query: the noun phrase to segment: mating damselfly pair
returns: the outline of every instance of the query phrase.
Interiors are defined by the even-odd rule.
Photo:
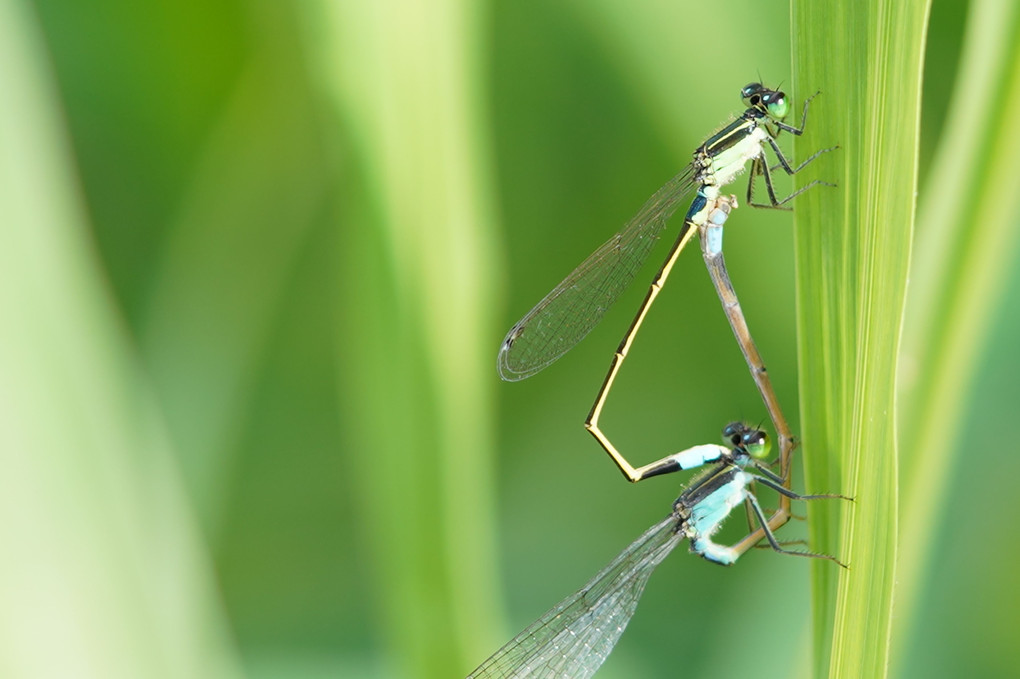
[[[694,196],[675,241],[618,348],[584,424],[629,481],[636,482],[653,476],[712,464],[675,500],[671,514],[647,531],[580,590],[549,611],[480,666],[470,677],[589,677],[606,658],[634,612],[648,576],[682,539],[689,539],[691,551],[719,564],[729,565],[764,538],[778,552],[839,561],[830,556],[785,549],[774,537],[774,530],[790,519],[790,500],[844,497],[840,495],[799,495],[790,489],[790,456],[796,444],[778,402],[763,361],[753,341],[725,267],[722,246],[723,227],[737,200],[720,192],[750,165],[747,202],[754,207],[781,208],[796,195],[824,181],[814,180],[783,199],[777,199],[771,173],[780,168],[792,176],[831,147],[817,151],[794,168],[775,141],[781,131],[802,135],[812,97],[804,101],[800,128],[784,123],[789,107],[785,93],[752,82],[740,91],[747,110],[696,149],[692,163],[653,195],[624,228],[594,252],[511,329],[500,348],[498,364],[501,377],[512,382],[534,375],[561,357],[589,333],[634,278],[669,219],[690,196]],[[599,419],[615,379],[646,316],[682,250],[696,233],[699,237],[705,264],[780,441],[780,474],[775,474],[760,460],[768,449],[766,433],[740,423],[727,425],[723,435],[730,447],[701,445],[638,467],[631,465],[599,427]],[[759,526],[732,547],[718,544],[711,539],[732,510],[743,503]],[[779,492],[779,507],[767,518],[753,491],[755,482]],[[763,178],[769,202],[754,202],[754,187],[758,176]],[[779,163],[770,168],[765,148],[770,146]]]

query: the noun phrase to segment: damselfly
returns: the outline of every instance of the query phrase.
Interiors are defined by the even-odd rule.
[[[748,203],[757,207],[779,208],[804,190],[822,182],[816,179],[779,201],[774,192],[771,171],[779,167],[792,176],[829,148],[818,151],[793,168],[774,139],[784,130],[800,136],[806,123],[810,98],[804,102],[800,128],[782,122],[789,110],[785,93],[752,82],[740,91],[747,109],[734,121],[704,142],[695,152],[692,163],[660,189],[620,231],[585,260],[510,330],[499,350],[498,367],[503,380],[514,381],[529,377],[554,362],[590,332],[635,276],[669,219],[689,194],[695,194],[677,238],[615,354],[612,363],[584,424],[629,480],[635,482],[661,471],[660,462],[634,468],[600,429],[598,421],[612,384],[648,311],[664,283],[681,250],[695,233],[701,233],[703,256],[730,323],[779,438],[782,476],[788,478],[790,454],[795,444],[762,361],[749,332],[726,269],[721,248],[722,222],[735,202],[720,198],[720,188],[735,179],[752,162],[747,192]],[[758,175],[764,177],[769,203],[753,203],[754,182]],[[784,498],[777,514],[769,521],[774,527],[786,521],[790,502]],[[730,203],[709,238],[710,215],[721,208],[720,200]],[[775,168],[769,168],[764,146],[771,147],[779,162]]]
[[[730,566],[752,545],[742,542],[732,546],[721,545],[711,539],[733,509],[744,503],[759,523],[770,545],[776,552],[841,562],[828,555],[789,550],[776,540],[751,485],[757,481],[790,499],[850,498],[840,495],[799,495],[785,487],[784,479],[770,471],[762,460],[768,453],[770,443],[765,432],[734,422],[722,431],[731,448],[711,444],[696,446],[670,456],[677,469],[691,469],[711,464],[674,502],[672,512],[638,538],[584,586],[541,616],[471,673],[467,679],[500,678],[583,679],[592,676],[607,658],[633,615],[650,574],[684,538],[690,541],[690,551],[712,562]]]

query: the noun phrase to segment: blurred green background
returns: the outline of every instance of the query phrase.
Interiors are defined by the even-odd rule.
[[[17,602],[4,607],[0,671],[5,676],[449,677],[465,675],[510,636],[574,589],[668,510],[684,479],[667,477],[629,486],[580,426],[654,264],[587,340],[547,372],[517,385],[498,382],[495,353],[507,329],[688,161],[695,146],[740,107],[738,89],[749,81],[785,82],[798,110],[806,93],[791,88],[788,8],[764,2],[381,2],[7,2],[0,18],[2,107],[3,385],[4,590]],[[899,639],[901,676],[1006,676],[1019,661],[1012,635],[1020,598],[1012,570],[1020,550],[1007,523],[1018,455],[1002,429],[1020,405],[1020,276],[1014,271],[1001,292],[1003,301],[970,389],[958,396],[965,431],[915,615],[923,627]],[[759,551],[724,570],[680,551],[654,575],[637,614],[600,677],[792,676],[809,668],[808,563]],[[636,465],[697,443],[715,442],[728,420],[767,418],[694,247],[684,253],[621,375],[602,422],[612,439]],[[792,428],[798,430],[791,216],[742,208],[727,229],[728,267]],[[934,2],[928,38],[920,158],[921,192],[954,86],[968,3]],[[812,107],[812,124],[825,125],[825,93]],[[797,521],[783,531],[788,539],[806,534]]]

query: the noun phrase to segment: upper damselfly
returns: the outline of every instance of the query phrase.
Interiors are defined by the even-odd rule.
[[[712,279],[779,438],[782,476],[788,477],[790,454],[795,444],[762,361],[749,332],[726,269],[722,253],[722,224],[736,201],[720,196],[720,188],[733,181],[752,162],[747,191],[748,203],[757,207],[779,208],[804,190],[822,182],[816,179],[781,200],[776,197],[770,172],[779,167],[792,176],[829,148],[818,151],[794,168],[775,141],[781,130],[800,136],[806,123],[810,98],[804,102],[800,128],[784,123],[789,107],[785,93],[752,82],[740,91],[746,110],[735,120],[703,143],[694,153],[693,162],[655,193],[620,231],[585,260],[511,329],[500,347],[497,369],[504,380],[515,381],[531,376],[554,362],[588,334],[632,281],[671,216],[691,194],[695,194],[675,242],[617,350],[585,424],[628,480],[636,482],[655,473],[663,473],[659,462],[636,468],[629,463],[599,428],[598,420],[613,383],[645,316],[683,248],[695,233],[701,233],[703,254]],[[754,181],[760,174],[764,179],[769,201],[761,205],[753,200]],[[779,164],[770,169],[764,147],[770,146]],[[714,225],[709,216],[722,210],[721,221]],[[786,515],[769,520],[773,527],[786,521]],[[784,499],[778,512],[788,512],[789,503]]]
[[[472,672],[467,679],[500,678],[583,679],[592,676],[607,658],[633,615],[650,574],[684,538],[690,541],[690,551],[718,564],[731,565],[751,546],[746,540],[729,547],[712,539],[732,510],[744,503],[775,551],[783,553],[841,562],[828,555],[789,550],[776,540],[752,487],[756,481],[791,499],[850,498],[840,495],[800,495],[786,488],[784,479],[770,471],[762,459],[768,455],[769,441],[765,432],[740,423],[729,424],[722,434],[731,447],[711,444],[696,446],[669,456],[677,470],[713,465],[695,478],[674,503],[670,514],[639,537],[583,587],[545,613]]]

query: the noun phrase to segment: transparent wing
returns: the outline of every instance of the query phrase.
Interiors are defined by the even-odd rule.
[[[499,373],[504,380],[517,381],[537,373],[567,352],[591,331],[632,280],[647,258],[652,247],[669,219],[695,186],[696,169],[693,163],[659,189],[621,230],[593,253],[512,328],[502,343],[498,358]]]
[[[679,518],[672,514],[647,531],[620,554],[581,589],[562,601],[510,641],[469,675],[468,679],[498,678],[585,679],[592,676],[608,657],[633,615],[648,579],[652,572],[685,537],[675,531]]]

